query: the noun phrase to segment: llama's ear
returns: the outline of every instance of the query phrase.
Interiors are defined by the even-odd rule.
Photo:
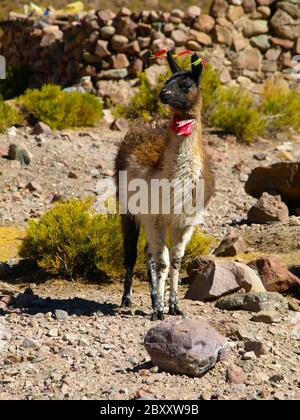
[[[167,60],[170,68],[172,72],[173,73],[177,73],[175,72],[181,71],[181,70],[180,66],[176,63],[172,56],[172,52],[168,51],[167,54]]]
[[[195,53],[194,53],[191,58],[191,65],[192,75],[195,81],[198,83],[199,79],[203,69],[203,62],[201,58]]]

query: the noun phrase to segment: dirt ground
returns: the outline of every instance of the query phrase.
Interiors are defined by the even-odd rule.
[[[12,287],[17,291],[24,291],[29,285],[40,298],[39,308],[28,312],[17,309],[0,316],[0,399],[131,399],[143,392],[150,393],[161,399],[300,399],[300,340],[293,338],[293,319],[300,313],[283,310],[281,321],[275,324],[251,322],[252,313],[240,311],[228,312],[217,309],[213,303],[195,302],[183,299],[187,285],[180,286],[181,305],[187,317],[205,318],[229,339],[230,351],[226,359],[219,363],[202,378],[192,378],[165,373],[152,366],[143,344],[144,335],[153,324],[150,320],[150,300],[147,284],[135,280],[133,309],[119,310],[122,287],[120,282],[103,285],[75,284],[57,280],[49,280],[45,283],[35,284],[33,279],[28,283],[8,284],[0,283],[0,288]],[[14,162],[0,158],[0,224],[23,230],[29,217],[40,215],[49,207],[54,195],[82,197],[88,195],[97,195],[97,182],[112,175],[112,162],[123,134],[108,129],[104,124],[97,129],[57,133],[50,137],[33,136],[25,129],[18,130],[16,136],[0,135],[0,145],[5,148],[12,143],[21,142],[33,155],[31,164],[24,168]],[[244,184],[251,169],[259,165],[266,165],[286,157],[280,149],[287,139],[274,141],[264,140],[249,146],[239,144],[232,138],[206,132],[205,143],[212,157],[217,180],[217,191],[209,206],[203,229],[220,240],[233,227],[243,231],[253,253],[278,254],[287,265],[300,265],[300,218],[292,217],[286,225],[248,226],[245,222],[247,210],[256,201],[244,193]],[[251,338],[264,344],[265,354],[246,361],[243,341],[237,331],[242,329]],[[233,365],[242,367],[246,377],[240,385],[226,381],[227,371]],[[10,243],[12,250],[8,252],[7,236],[0,236],[2,261],[14,257],[17,249]],[[292,158],[300,160],[300,139],[295,139],[291,144],[286,145]],[[53,314],[59,309],[66,311],[69,317],[58,321]],[[24,187],[33,180],[39,184],[38,191],[31,192]],[[257,160],[257,153],[265,153],[263,161]],[[289,301],[297,301],[289,296]]]

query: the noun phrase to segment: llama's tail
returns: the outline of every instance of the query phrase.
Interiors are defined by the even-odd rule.
[[[136,263],[137,255],[137,246],[139,235],[140,230],[140,226],[135,217],[131,214],[122,215],[122,225],[124,245],[124,267],[133,269]]]

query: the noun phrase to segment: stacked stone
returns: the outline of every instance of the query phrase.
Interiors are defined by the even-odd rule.
[[[78,20],[72,19],[56,21],[51,18],[46,22],[39,17],[22,19],[18,18],[2,24],[4,32],[1,42],[0,54],[5,55],[8,65],[16,63],[28,65],[33,71],[32,84],[39,85],[46,82],[58,83],[64,86],[76,83],[84,76],[90,76],[96,90],[101,80],[117,80],[135,76],[152,63],[151,55],[162,49],[188,49],[202,52],[221,72],[222,83],[237,83],[249,86],[254,82],[259,82],[281,71],[288,80],[292,80],[292,56],[300,53],[300,0],[281,1],[267,0],[213,0],[209,15],[203,14],[198,6],[192,6],[186,12],[176,9],[170,12],[164,12],[152,10],[135,13],[124,7],[117,14],[109,10],[89,11]]]

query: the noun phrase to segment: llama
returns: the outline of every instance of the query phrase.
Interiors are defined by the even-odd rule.
[[[214,189],[214,180],[204,153],[202,142],[201,113],[201,93],[199,87],[199,82],[203,67],[203,63],[195,52],[191,58],[191,70],[183,71],[168,51],[167,58],[172,74],[165,84],[160,93],[160,100],[171,108],[171,118],[169,126],[165,128],[133,127],[127,133],[119,149],[116,159],[116,182],[119,186],[122,171],[126,171],[127,181],[138,179],[142,179],[149,185],[154,179],[161,180],[175,181],[171,193],[174,204],[180,196],[176,197],[176,182],[188,180],[194,185],[201,179],[204,185],[204,200],[206,204]],[[184,212],[178,214],[173,211],[168,214],[162,213],[160,205],[158,214],[134,214],[128,213],[122,215],[122,223],[124,243],[124,263],[126,270],[124,289],[121,306],[131,306],[131,293],[133,272],[137,256],[137,243],[141,224],[144,229],[147,241],[147,245],[145,250],[153,311],[151,320],[164,320],[164,295],[165,283],[169,275],[170,286],[169,307],[169,315],[182,315],[178,302],[178,285],[181,262],[187,244],[191,238],[195,226],[199,217],[198,211],[188,217]],[[166,237],[168,231],[170,246],[166,246]],[[194,190],[191,190],[191,199],[194,200]],[[123,198],[119,187],[119,201]]]

